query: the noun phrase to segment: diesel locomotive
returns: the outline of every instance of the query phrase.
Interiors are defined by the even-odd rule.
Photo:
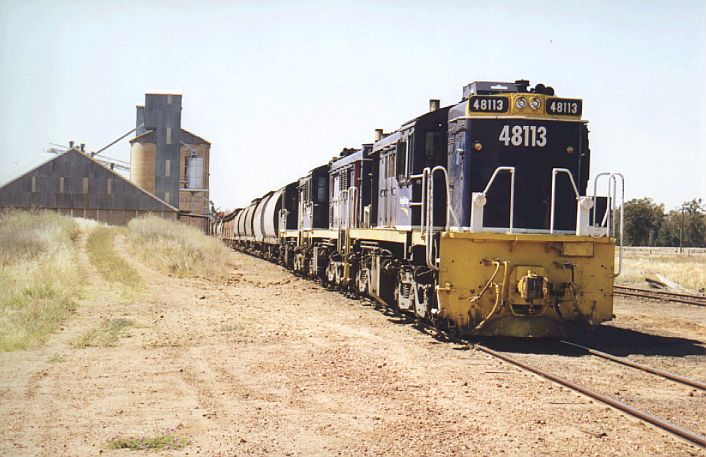
[[[478,81],[464,87],[461,102],[442,108],[438,100],[430,100],[429,111],[406,122],[390,134],[376,129],[373,143],[346,149],[328,163],[315,168],[296,181],[252,201],[248,207],[233,211],[217,223],[213,231],[232,247],[277,262],[301,275],[320,280],[325,286],[366,296],[458,335],[495,335],[525,337],[563,337],[613,318],[613,281],[621,269],[614,261],[617,242],[622,248],[622,218],[615,220],[624,192],[624,180],[620,173],[597,173],[591,183],[588,123],[582,116],[583,100],[555,96],[553,88],[519,79],[513,83]]]

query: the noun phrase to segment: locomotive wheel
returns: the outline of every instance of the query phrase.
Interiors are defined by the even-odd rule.
[[[356,287],[356,292],[365,297],[368,293],[368,270],[364,268],[359,268],[357,272],[355,277]]]

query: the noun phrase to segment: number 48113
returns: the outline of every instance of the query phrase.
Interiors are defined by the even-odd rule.
[[[547,131],[545,126],[529,126],[525,125],[523,126],[517,125],[513,126],[505,125],[501,131],[499,137],[500,142],[507,146],[544,147],[547,142]]]

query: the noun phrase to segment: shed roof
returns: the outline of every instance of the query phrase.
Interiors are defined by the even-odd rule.
[[[210,145],[211,143],[207,140],[191,132],[181,128],[181,141],[187,144],[196,145],[201,144],[205,144]],[[153,130],[149,130],[129,140],[131,144],[135,142],[148,143],[155,143],[156,139],[154,135],[155,131]]]
[[[0,188],[0,207],[27,208],[33,207],[42,208],[68,208],[113,209],[153,211],[179,211],[175,207],[141,188],[95,159],[77,149],[73,148],[60,155],[52,158],[12,180]],[[83,192],[83,183],[71,178],[88,178],[88,192]],[[107,193],[107,179],[112,179],[111,194]],[[61,193],[60,182],[60,178],[64,178],[64,189]]]

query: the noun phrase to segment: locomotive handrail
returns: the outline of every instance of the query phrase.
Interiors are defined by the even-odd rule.
[[[561,173],[565,173],[569,176],[571,184],[575,193],[577,200],[580,196],[572,174],[570,170],[565,168],[552,168],[552,185],[551,198],[550,221],[550,234],[554,234],[555,210],[556,184],[556,179],[557,175]]]
[[[423,170],[426,175],[426,183],[427,187],[426,198],[426,258],[427,266],[431,269],[437,269],[434,257],[434,242],[433,238],[434,226],[434,173],[441,172],[444,178],[445,191],[446,195],[446,218],[445,231],[450,231],[451,218],[452,214],[458,224],[457,218],[451,207],[450,189],[447,170],[442,166],[435,166],[430,171],[428,167]]]
[[[279,222],[280,223],[279,232],[287,230],[286,229],[286,218],[289,214],[289,210],[285,208],[281,208],[278,212]]]
[[[338,192],[334,201],[336,204],[337,213],[337,218],[335,222],[336,224],[336,228],[340,230],[343,226],[343,218],[342,216],[344,203],[347,203],[348,197],[348,189],[343,189]]]
[[[496,168],[482,193],[473,193],[472,197],[477,195],[481,196],[480,203],[480,215],[474,214],[477,209],[475,204],[472,204],[471,211],[471,225],[472,231],[475,226],[475,221],[479,220],[477,229],[482,230],[483,222],[482,214],[486,199],[487,194],[497,176],[501,172],[506,172],[510,173],[511,182],[510,191],[510,203],[509,226],[509,233],[513,234],[514,228],[514,200],[515,178],[515,167],[507,166],[502,166]]]
[[[597,192],[599,179],[603,176],[610,176],[611,172],[603,172],[596,175],[594,179],[594,188],[593,192],[594,206],[597,198]],[[601,225],[605,224],[607,217],[610,221],[609,211],[610,213],[610,207],[606,204],[606,211],[602,220]],[[593,212],[592,224],[595,228],[595,223],[596,213],[595,208]],[[610,192],[607,194],[610,195]]]
[[[594,185],[593,200],[597,199],[598,182],[601,177],[608,176],[607,188],[607,197],[609,201],[609,205],[607,205],[605,214],[601,222],[600,227],[606,226],[606,235],[610,237],[615,235],[615,219],[614,215],[616,210],[617,192],[617,182],[619,177],[621,190],[620,207],[619,235],[618,239],[619,246],[618,267],[617,272],[613,274],[615,278],[620,275],[622,270],[622,257],[624,241],[624,193],[625,181],[624,177],[621,173],[613,172],[603,172],[596,175],[594,179]],[[595,212],[594,210],[593,221],[593,225],[595,228]]]
[[[358,200],[358,188],[354,186],[348,187],[348,214],[347,218],[348,222],[348,228],[356,228],[359,226],[357,206]]]
[[[616,177],[619,177],[621,181],[621,196],[620,209],[619,250],[619,256],[618,269],[614,276],[615,278],[621,274],[622,266],[623,237],[624,235],[624,188],[625,184],[624,176],[620,173],[615,172],[610,174],[610,178],[613,183],[613,201],[615,201],[617,196],[617,181]]]

